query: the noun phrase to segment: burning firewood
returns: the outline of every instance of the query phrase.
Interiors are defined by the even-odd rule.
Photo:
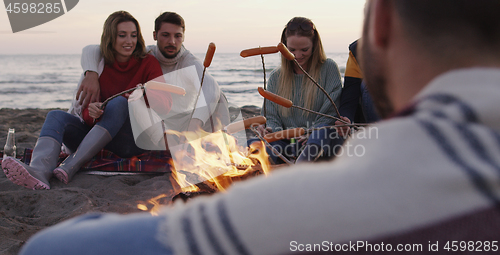
[[[235,165],[239,172],[238,174],[233,176],[221,175],[213,179],[198,183],[194,185],[197,188],[191,188],[191,190],[178,192],[171,200],[174,201],[181,199],[185,202],[188,200],[198,196],[205,195],[210,195],[219,191],[223,191],[226,189],[219,190],[218,186],[213,183],[218,183],[226,188],[233,184],[232,183],[245,180],[265,173],[260,163],[257,159],[252,159],[254,165],[250,166],[242,165]],[[178,171],[187,175],[187,179],[193,179],[197,177],[194,174],[184,171]]]

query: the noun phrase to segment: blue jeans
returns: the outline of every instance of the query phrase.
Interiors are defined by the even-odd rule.
[[[108,150],[123,158],[128,158],[145,152],[145,150],[138,148],[135,143],[130,123],[127,98],[121,96],[109,101],[99,122],[96,124],[106,129],[110,134],[113,140],[104,147]],[[92,127],[84,123],[77,117],[66,112],[58,110],[55,110],[48,113],[40,134],[40,137],[48,136],[53,138],[59,142],[65,144],[70,150],[75,151]]]
[[[338,136],[335,129],[320,129],[313,131],[309,136],[306,145],[313,144],[317,145],[323,149],[323,158],[329,158],[333,157],[338,146],[341,146],[344,141],[344,139]],[[297,143],[291,145],[291,140],[287,139],[284,139],[269,143],[275,149],[287,159],[293,159],[299,156],[302,145]],[[266,150],[272,163],[279,164],[286,163],[276,155],[270,148],[266,147]],[[260,141],[260,139],[257,138],[248,140],[247,144],[249,145],[256,141]],[[320,125],[318,127],[328,126],[326,125]]]
[[[162,255],[169,255],[174,253],[158,241],[156,237],[160,223],[165,218],[161,217],[154,217],[147,213],[136,213],[127,215],[107,214],[99,214],[95,213],[81,216],[68,220],[39,232],[32,237],[22,248],[20,255],[61,255],[65,254],[80,255],[86,254],[121,255],[135,254]]]

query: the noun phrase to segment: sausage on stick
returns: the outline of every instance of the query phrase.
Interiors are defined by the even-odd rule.
[[[278,47],[274,46],[267,46],[269,47],[264,47],[254,48],[248,49],[241,51],[240,56],[244,58],[257,55],[271,54],[276,53],[279,51]]]

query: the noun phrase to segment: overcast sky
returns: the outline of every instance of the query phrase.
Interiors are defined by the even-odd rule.
[[[211,41],[217,45],[217,52],[236,53],[248,48],[277,45],[283,28],[290,19],[296,16],[308,17],[314,22],[322,38],[326,52],[347,52],[347,46],[361,35],[363,16],[364,0],[312,0],[306,1],[284,0],[81,0],[74,8],[63,16],[36,27],[13,34],[5,8],[0,11],[0,54],[38,54],[69,53],[80,54],[83,46],[90,44],[99,44],[103,24],[108,15],[117,10],[129,11],[139,22],[147,45],[155,43],[152,36],[155,18],[164,11],[173,11],[184,17],[186,23],[185,46],[194,53],[204,53]]]

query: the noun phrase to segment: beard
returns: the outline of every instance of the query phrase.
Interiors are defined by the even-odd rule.
[[[383,64],[380,57],[377,57],[366,40],[368,37],[368,26],[370,14],[369,10],[365,18],[365,22],[363,30],[363,37],[360,44],[360,61],[361,69],[364,75],[364,81],[371,97],[377,112],[381,118],[385,119],[394,113],[394,108],[388,96],[387,89],[387,81],[384,75]]]
[[[167,52],[162,49],[164,48],[160,48],[160,51],[163,56],[168,59],[172,59],[176,57],[179,54],[180,50],[179,50],[176,52],[172,54],[168,54]],[[171,48],[176,49],[176,47],[170,46],[165,47],[167,48]]]

